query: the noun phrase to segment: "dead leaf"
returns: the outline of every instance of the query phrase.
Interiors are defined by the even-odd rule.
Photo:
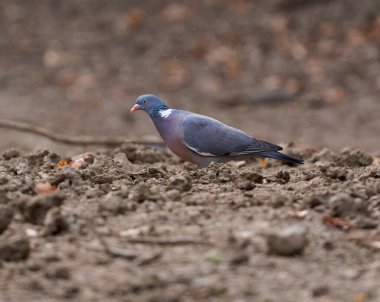
[[[365,302],[367,299],[367,294],[365,293],[360,293],[356,294],[353,301],[356,302]]]
[[[340,87],[333,87],[328,89],[327,89],[324,94],[324,96],[327,102],[330,103],[339,103],[345,101],[346,97],[347,97],[346,93],[344,89]]]
[[[236,51],[230,48],[225,46],[221,46],[214,49],[207,55],[207,60],[210,65],[215,66],[221,66],[223,74],[228,78],[232,80],[237,78],[240,74],[241,68]]]
[[[197,42],[194,47],[190,49],[190,54],[196,59],[203,59],[208,53],[210,49],[210,42],[206,40],[201,40]]]
[[[144,15],[142,11],[139,9],[135,8],[130,10],[129,10],[125,16],[125,22],[127,26],[133,28],[142,26],[144,22]]]
[[[70,164],[71,167],[75,169],[79,169],[83,167],[88,163],[92,163],[94,159],[93,155],[89,153],[85,153],[73,158],[72,162]]]
[[[287,80],[285,84],[285,90],[290,93],[296,93],[300,91],[301,87],[301,81],[298,81],[300,80],[293,78],[291,78]]]
[[[354,226],[353,224],[341,218],[330,216],[332,215],[327,214],[325,215],[324,215],[322,219],[323,221],[324,222],[332,225],[343,229],[344,230],[349,230],[353,228]]]
[[[375,42],[379,42],[380,40],[380,16],[378,16],[370,25],[368,29],[368,33],[369,39],[370,39]]]
[[[276,90],[280,88],[282,83],[282,79],[279,76],[275,75],[271,75],[266,77],[262,80],[263,87],[267,89],[268,90]]]
[[[57,186],[51,184],[46,180],[42,180],[37,182],[36,182],[34,186],[34,189],[37,194],[48,194],[56,191],[57,190]]]
[[[185,84],[189,78],[189,73],[187,68],[180,60],[176,59],[172,59],[167,61],[162,65],[162,71],[164,84],[168,87],[173,89],[178,88]]]
[[[349,44],[355,46],[359,46],[363,45],[366,41],[366,38],[362,31],[361,31],[357,29],[349,29],[347,32],[347,39]]]
[[[234,1],[228,1],[228,10],[238,13],[245,13],[249,12],[249,10],[253,5],[252,6],[252,1],[244,0],[236,0]]]
[[[380,236],[378,235],[369,235],[366,233],[360,233],[358,234],[353,234],[350,236],[346,238],[349,240],[354,241],[360,245],[366,247],[372,248],[378,250],[380,250]]]
[[[94,156],[90,153],[86,153],[79,155],[72,158],[67,158],[60,161],[56,164],[56,168],[70,167],[74,169],[79,169],[83,167],[88,163],[92,163],[94,160]]]
[[[259,167],[263,169],[267,168],[268,166],[268,164],[266,160],[264,159],[258,159],[259,163]]]
[[[59,168],[65,167],[71,164],[72,163],[72,159],[71,158],[67,158],[65,159],[64,159],[60,161],[56,164],[56,167]]]
[[[298,209],[294,210],[292,213],[291,211],[291,216],[298,218],[305,218],[309,213],[309,211],[307,210],[301,210]]]
[[[168,6],[163,10],[162,14],[164,18],[168,21],[176,22],[177,21],[182,21],[186,19],[189,15],[189,9],[186,5],[182,4],[175,3]]]
[[[76,62],[78,58],[74,55],[68,52],[59,51],[51,49],[47,49],[43,55],[43,61],[45,65],[46,66],[52,68],[60,67],[70,65]]]
[[[319,58],[309,58],[306,63],[305,66],[306,72],[314,76],[323,76],[325,72],[325,65],[323,61]]]
[[[69,71],[63,71],[59,73],[56,80],[58,85],[64,87],[62,88],[67,88],[75,84],[77,77],[75,74]]]

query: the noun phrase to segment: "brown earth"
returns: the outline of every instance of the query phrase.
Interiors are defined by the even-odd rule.
[[[378,282],[380,275],[380,198],[380,160],[358,151],[348,149],[339,154],[326,150],[316,153],[292,148],[286,152],[306,158],[306,165],[292,167],[270,160],[267,167],[261,169],[256,162],[233,162],[229,164],[214,164],[202,170],[188,163],[182,163],[173,155],[147,147],[125,145],[114,150],[82,155],[71,162],[63,160],[56,154],[46,150],[24,155],[15,150],[4,153],[0,163],[1,220],[0,231],[0,271],[0,301],[191,301],[196,300],[221,301],[378,301],[380,297]]]
[[[214,164],[204,170],[183,162],[165,149],[126,144],[110,151],[99,146],[67,146],[37,136],[7,129],[0,131],[0,301],[257,301],[262,302],[327,301],[380,302],[380,166],[379,161],[380,105],[380,2],[375,0],[319,1],[280,0],[238,1],[219,0],[199,1],[2,0],[0,4],[0,118],[26,122],[63,134],[134,138],[150,137],[157,134],[145,114],[130,114],[129,110],[137,96],[148,92],[157,94],[175,107],[210,115],[260,138],[286,146],[286,153],[304,158],[305,165],[293,167],[269,160],[266,167],[254,161]]]

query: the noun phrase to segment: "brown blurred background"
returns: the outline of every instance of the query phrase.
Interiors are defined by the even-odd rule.
[[[152,93],[161,97],[174,107],[209,115],[258,137],[277,143],[295,142],[298,146],[317,148],[327,147],[338,150],[345,146],[356,147],[371,153],[380,153],[380,0],[319,1],[307,0],[196,0],[192,1],[62,0],[0,0],[0,118],[22,121],[41,126],[56,132],[74,135],[124,136],[128,138],[140,138],[147,135],[157,135],[147,116],[140,112],[130,115],[129,110],[138,95]],[[58,144],[41,137],[0,128],[0,150],[12,147],[28,150],[40,148],[49,148],[69,155],[86,150]]]

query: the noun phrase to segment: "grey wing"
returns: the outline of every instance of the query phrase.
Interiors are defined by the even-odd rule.
[[[184,136],[184,142],[187,147],[202,156],[224,156],[229,155],[233,156],[240,155],[258,153],[268,151],[277,151],[282,149],[281,147],[264,141],[258,140],[252,137],[240,130],[226,125],[214,119],[204,116],[195,114],[186,116],[183,122]]]

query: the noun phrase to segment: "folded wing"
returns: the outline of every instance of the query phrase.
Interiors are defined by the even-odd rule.
[[[188,148],[202,156],[232,156],[252,154],[256,154],[268,151],[277,151],[282,149],[281,147],[252,137],[240,130],[226,125],[214,119],[204,116],[195,114],[186,116],[183,122],[184,136],[184,143]]]

